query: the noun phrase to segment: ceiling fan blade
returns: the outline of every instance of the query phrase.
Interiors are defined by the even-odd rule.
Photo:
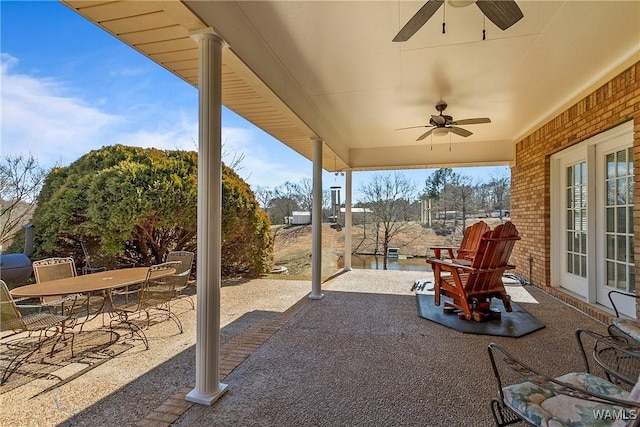
[[[429,130],[416,139],[416,141],[420,141],[424,139],[430,135],[431,135],[435,128],[433,128]]]
[[[431,115],[431,117],[432,121],[438,125],[444,125],[446,124],[446,120],[444,116],[440,115]]]
[[[522,18],[523,18],[523,14],[517,4],[512,0],[499,0],[495,1],[487,0],[477,0],[476,4],[485,16],[501,29],[506,30]]]
[[[414,129],[418,128],[429,127],[429,125],[421,125],[417,126],[415,126],[400,128],[394,130],[398,131],[401,130]]]
[[[428,0],[404,26],[393,39],[393,42],[402,42],[406,41],[410,38],[428,21],[444,2],[444,0]]]
[[[469,131],[465,129],[457,127],[454,126],[454,127],[449,128],[451,132],[460,136],[465,137],[472,135],[472,132]]]
[[[472,119],[467,119],[457,120],[450,123],[453,125],[465,125],[478,124],[491,123],[491,120],[488,118],[470,118]]]

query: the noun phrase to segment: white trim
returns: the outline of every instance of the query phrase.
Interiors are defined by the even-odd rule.
[[[615,151],[632,146],[633,121],[629,121],[603,132],[551,156],[550,161],[551,214],[550,219],[551,256],[550,260],[551,274],[551,286],[564,288],[584,299],[588,303],[609,306],[608,299],[598,296],[598,286],[604,279],[602,270],[603,264],[598,260],[602,260],[602,236],[605,225],[604,220],[604,207],[597,201],[602,199],[601,179],[605,170],[600,149],[605,148],[604,143],[615,142],[615,148],[606,148]],[[585,280],[585,287],[581,289],[576,278],[575,283],[563,273],[566,266],[566,194],[566,167],[582,161],[587,161],[587,276]],[[615,140],[631,136],[630,142],[620,142]],[[628,311],[631,315],[635,314],[635,309]]]

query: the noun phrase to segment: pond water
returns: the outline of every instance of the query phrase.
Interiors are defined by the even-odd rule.
[[[387,269],[390,270],[426,271],[432,271],[430,265],[426,263],[424,258],[418,257],[414,257],[408,258],[402,256],[398,259],[387,259]],[[352,260],[352,267],[356,269],[375,269],[382,270],[384,261],[383,256],[367,255],[354,255],[351,256]],[[342,258],[339,259],[339,268],[343,267],[344,263]]]

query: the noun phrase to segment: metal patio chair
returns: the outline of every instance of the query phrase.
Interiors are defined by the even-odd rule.
[[[625,389],[631,389],[638,381],[640,374],[640,348],[637,342],[633,341],[622,340],[616,336],[605,336],[589,330],[580,328],[576,330],[575,335],[587,373],[592,373],[592,365],[601,369],[605,374],[609,381]],[[589,355],[591,356],[592,364],[589,363]]]
[[[73,358],[73,347],[74,335],[66,331],[65,324],[68,320],[67,316],[43,312],[39,312],[23,316],[11,295],[5,282],[0,279],[0,332],[13,331],[14,335],[23,332],[28,332],[28,336],[35,332],[39,334],[37,343],[24,346],[13,343],[6,345],[18,350],[18,354],[9,362],[2,374],[0,384],[6,382],[10,375],[35,352],[39,350],[45,341],[58,337],[51,350],[52,356],[58,341],[66,339],[65,335],[70,334],[70,350]],[[28,309],[40,308],[40,305],[22,305],[21,307]]]
[[[631,392],[603,378],[587,372],[573,372],[556,377],[551,377],[519,360],[497,344],[491,343],[488,348],[491,365],[498,385],[499,397],[491,400],[491,408],[496,426],[505,426],[523,421],[529,425],[538,426],[640,426],[640,401],[638,401],[638,390],[634,388]],[[535,355],[531,354],[528,359],[533,359]]]
[[[150,325],[150,311],[157,310],[176,323],[181,334],[183,329],[180,319],[171,311],[170,302],[175,295],[175,287],[176,281],[175,272],[179,270],[181,261],[173,261],[151,266],[148,271],[146,279],[141,285],[129,287],[122,289],[114,289],[108,292],[111,313],[117,317],[110,322],[111,329],[118,323],[127,325],[131,332],[132,338],[135,334],[143,341],[145,348],[149,349],[148,339],[135,316],[145,314],[144,324],[147,329]]]
[[[176,273],[175,295],[174,299],[186,299],[194,310],[196,306],[190,296],[183,293],[189,286],[189,280],[194,259],[194,252],[186,251],[173,251],[168,253],[166,260],[167,262],[174,261],[180,261],[181,263],[180,267]]]
[[[106,299],[106,294],[100,295],[79,294],[72,296],[53,296],[41,297],[42,304],[51,308],[56,312],[66,315],[75,322],[72,326],[78,323],[81,324],[80,331],[86,322],[100,314],[103,310]],[[43,283],[55,280],[69,278],[77,276],[77,272],[73,258],[69,257],[54,257],[33,262],[33,269],[35,278],[37,283]]]
[[[614,298],[614,295],[619,295],[624,298],[631,298],[635,301],[640,300],[640,296],[616,290],[612,290],[608,292],[608,297],[615,312],[615,317],[612,321],[611,325],[608,326],[608,331],[610,335],[622,340],[626,340],[630,344],[640,346],[640,320],[621,316],[621,315],[614,301],[619,297]]]

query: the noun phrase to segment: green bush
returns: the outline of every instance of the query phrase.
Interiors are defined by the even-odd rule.
[[[35,226],[35,248],[34,259],[50,256],[70,255],[79,251],[81,241],[101,260],[132,262],[145,265],[161,262],[169,250],[196,250],[197,204],[197,153],[184,151],[148,149],[115,145],[92,151],[67,167],[53,169],[47,178],[38,199],[38,205],[32,221]],[[223,165],[222,254],[222,273],[226,276],[245,276],[254,277],[267,270],[271,262],[272,246],[267,215],[260,208],[248,185],[231,169]]]

